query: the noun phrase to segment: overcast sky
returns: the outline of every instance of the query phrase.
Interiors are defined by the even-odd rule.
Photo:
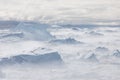
[[[0,19],[3,20],[25,20],[40,21],[48,23],[64,23],[81,24],[85,23],[104,24],[120,24],[120,0],[0,0]]]

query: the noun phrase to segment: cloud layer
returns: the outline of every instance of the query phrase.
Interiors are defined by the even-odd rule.
[[[119,7],[120,9],[120,1],[118,0],[18,0],[0,0],[0,19],[3,20],[26,20],[39,21],[49,23],[64,23],[79,24],[83,23],[106,24],[119,24],[120,16],[119,17],[120,12]]]

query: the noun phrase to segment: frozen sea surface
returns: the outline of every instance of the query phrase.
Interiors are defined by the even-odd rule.
[[[14,65],[0,66],[0,80],[57,80],[109,80],[120,80],[120,75],[119,77],[120,71],[120,27],[114,27],[104,26],[94,27],[90,26],[90,27],[73,26],[68,27],[70,26],[65,27],[61,25],[56,25],[56,27],[52,25],[48,25],[39,23],[25,22],[20,23],[16,22],[5,22],[10,25],[8,26],[4,25],[3,23],[4,28],[4,30],[2,26],[0,29],[0,64],[2,61],[2,64],[7,62],[7,64],[12,63],[16,63],[20,65]],[[59,61],[63,61],[65,65],[61,64],[57,64],[57,66],[49,67],[53,64],[51,64],[51,60],[56,61],[54,62],[59,63]],[[35,65],[41,62],[41,59],[43,63],[49,62],[47,63],[48,64],[43,66],[39,65]],[[24,63],[22,62],[29,63],[33,63],[35,64],[25,65],[19,63]],[[47,53],[51,54],[46,56],[46,52]],[[58,52],[54,54],[53,53],[53,52]],[[9,26],[11,25],[12,27]]]

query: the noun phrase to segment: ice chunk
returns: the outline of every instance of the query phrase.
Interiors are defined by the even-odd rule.
[[[17,22],[17,24],[13,23],[15,22],[8,23],[10,22],[4,22],[8,25],[12,27],[8,29],[10,30],[7,32],[2,33],[0,36],[1,41],[3,38],[4,40],[2,41],[10,41],[14,40],[14,39],[18,41],[21,40],[41,40],[45,41],[50,40],[54,37],[46,30],[50,27],[52,27],[50,25],[38,23],[32,22],[26,22],[22,21],[24,22]],[[12,28],[13,24],[15,24],[14,27],[13,26]]]
[[[94,53],[90,54],[89,54],[85,56],[84,55],[84,60],[87,61],[94,62],[98,62],[99,61]]]
[[[68,38],[66,39],[61,39],[51,40],[50,43],[63,44],[83,44],[83,42],[78,41],[72,38]]]
[[[30,22],[32,23],[28,22],[22,22],[20,23],[19,23],[17,27],[14,27],[16,28],[12,30],[15,32],[22,32],[24,34],[24,38],[27,39],[32,40],[30,39],[35,40],[48,40],[52,38],[52,34],[51,36],[50,34],[47,30],[48,27],[50,27],[50,25],[42,24],[38,23],[34,23]]]
[[[105,47],[97,47],[95,50],[95,51],[100,52],[105,52],[109,51],[109,49]]]
[[[50,52],[52,53],[48,53],[39,55],[21,55],[13,56],[9,58],[2,58],[0,62],[0,65],[5,65],[18,64],[27,64],[25,63],[30,64],[55,64],[53,63],[57,64],[55,63],[60,64],[63,62],[61,57],[58,52]]]
[[[98,32],[92,31],[91,32],[87,32],[87,34],[95,36],[103,36],[104,34]]]
[[[119,50],[115,50],[113,53],[113,56],[118,57],[120,57],[120,51]]]
[[[23,36],[23,33],[18,33],[20,32],[16,33],[18,32],[14,33],[8,33],[0,36],[0,39],[5,38],[12,37],[16,37],[23,38],[24,34]]]

